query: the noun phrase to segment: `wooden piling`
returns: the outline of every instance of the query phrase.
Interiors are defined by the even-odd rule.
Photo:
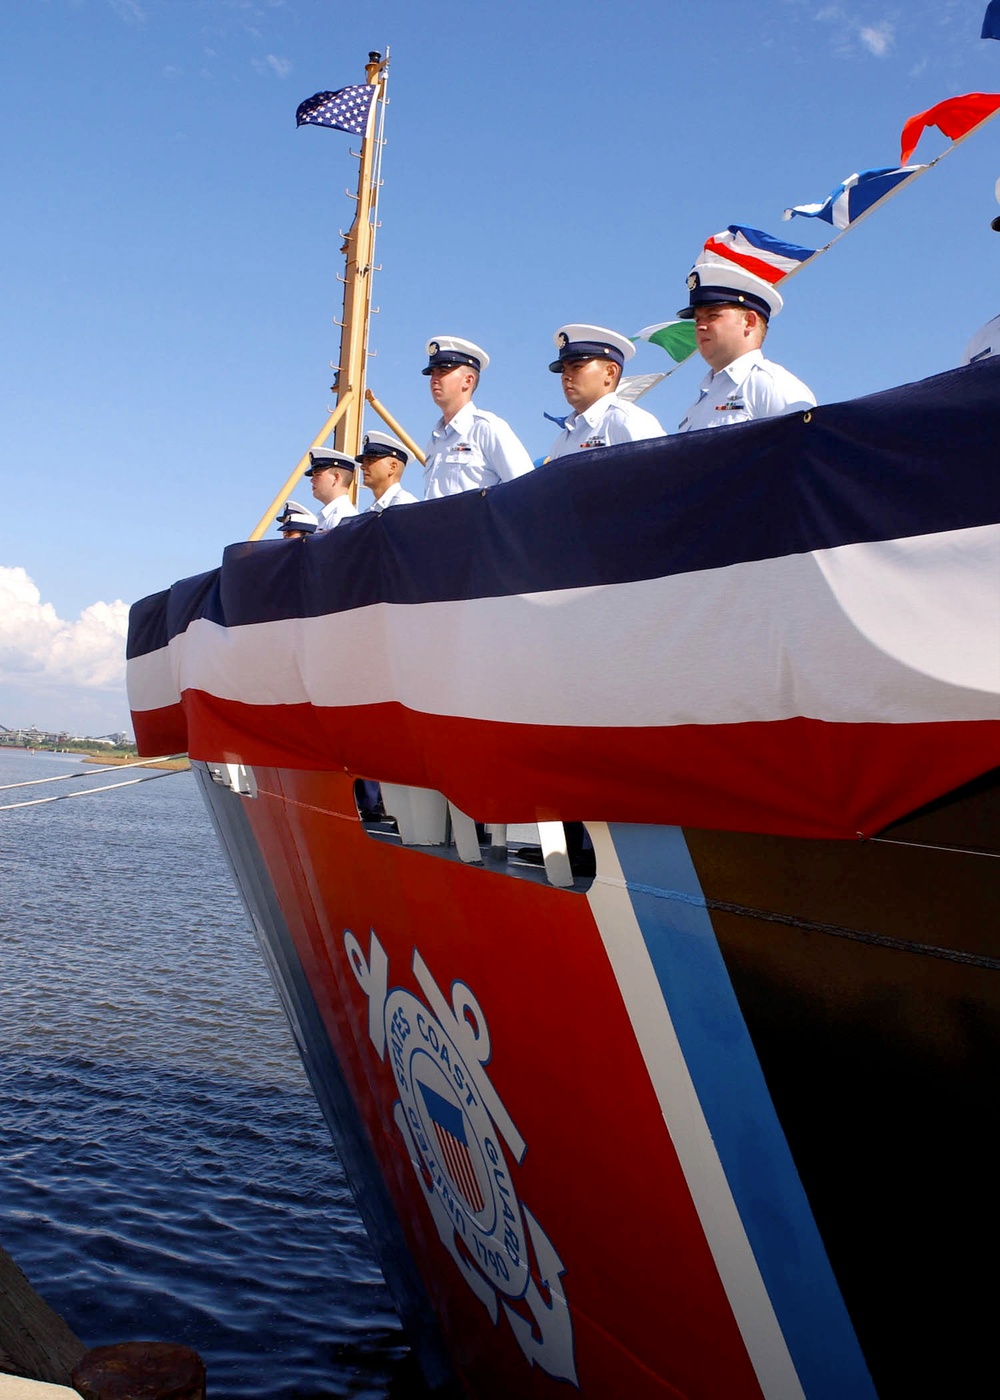
[[[63,1320],[34,1290],[24,1274],[6,1252],[0,1247],[0,1371],[30,1379],[69,1386],[73,1368],[87,1352],[86,1347]]]
[[[63,1320],[34,1290],[25,1275],[4,1250],[0,1247],[0,1373],[72,1388],[86,1400],[205,1400],[205,1366],[195,1351],[177,1344],[156,1342],[130,1342],[88,1349]]]

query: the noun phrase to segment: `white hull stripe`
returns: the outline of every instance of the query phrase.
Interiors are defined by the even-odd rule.
[[[187,688],[252,705],[303,704],[330,707],[396,702],[420,713],[538,725],[638,727],[775,721],[797,716],[842,723],[901,723],[992,719],[1000,716],[1000,526],[986,526],[936,535],[830,549],[633,583],[514,596],[415,604],[377,604],[342,613],[226,628],[201,618],[165,647],[129,661],[130,708],[138,712],[176,704]],[[511,666],[511,656],[531,657],[531,666]]]
[[[597,852],[599,874],[588,896],[712,1255],[766,1400],[877,1400],[873,1386],[764,1081],[717,942],[683,835],[677,828],[587,824]]]

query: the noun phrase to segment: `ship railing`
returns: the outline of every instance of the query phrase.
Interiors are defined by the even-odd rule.
[[[403,846],[437,848],[453,846],[460,859],[467,864],[502,864],[507,861],[508,824],[486,824],[481,829],[472,817],[438,791],[383,782],[381,786],[382,802],[387,818],[395,822],[400,842]],[[568,851],[565,826],[561,821],[537,822],[537,831],[542,863],[548,883],[559,888],[570,888],[575,882]],[[487,840],[480,840],[480,828]]]
[[[256,798],[257,794],[257,783],[251,767],[237,763],[208,763],[206,766],[212,781],[216,784],[230,788],[234,792],[242,796]]]
[[[385,782],[379,785],[384,819],[362,822],[369,836],[437,854],[456,855],[465,865],[487,865],[495,871],[540,878],[543,869],[547,883],[562,890],[581,886],[572,866],[564,822],[542,821],[528,825],[480,824],[439,791]],[[245,798],[257,798],[258,788],[252,766],[230,762],[212,762],[205,764],[212,781]],[[512,831],[522,846],[512,857],[508,851],[508,838]],[[527,869],[526,853],[540,869]]]

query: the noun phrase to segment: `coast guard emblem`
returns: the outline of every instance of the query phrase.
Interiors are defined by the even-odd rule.
[[[577,1384],[571,1318],[560,1283],[564,1268],[550,1241],[518,1195],[510,1164],[520,1165],[528,1148],[485,1072],[493,1051],[485,1015],[471,990],[460,981],[453,985],[450,1005],[417,950],[413,951],[413,972],[425,999],[401,988],[389,989],[387,956],[373,929],[367,959],[355,934],[345,929],[344,946],[354,975],[368,1000],[368,1033],[381,1059],[388,1055],[398,1095],[394,1116],[439,1235],[465,1281],[497,1325],[503,1312],[525,1357],[552,1376]]]

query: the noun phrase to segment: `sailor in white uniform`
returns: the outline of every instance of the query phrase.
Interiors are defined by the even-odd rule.
[[[965,350],[962,365],[969,365],[989,357],[1000,355],[1000,313],[985,324],[970,341]],[[991,228],[1000,233],[1000,214],[991,221]],[[1000,179],[996,184],[996,196],[1000,203]]]
[[[317,529],[317,518],[314,513],[293,500],[289,499],[285,503],[283,513],[277,517],[277,527],[284,538],[300,538],[308,534],[315,533]]]
[[[358,514],[357,508],[350,498],[356,465],[353,457],[332,449],[314,448],[309,452],[310,464],[304,475],[311,479],[313,495],[321,504],[316,528],[321,532],[332,530],[345,519]]]
[[[472,401],[481,373],[489,365],[489,355],[474,343],[457,337],[438,336],[427,342],[428,365],[421,372],[430,378],[430,392],[441,413],[428,443],[424,468],[424,499],[433,499],[473,489],[489,487],[513,479],[534,469],[530,456],[507,422],[497,415],[478,408]]]
[[[683,433],[787,414],[817,406],[814,394],[801,380],[779,365],[765,358],[760,348],[766,334],[770,318],[780,312],[784,301],[773,285],[732,263],[724,266],[705,264],[696,266],[688,276],[689,305],[676,314],[682,319],[694,319],[698,350],[711,368],[699,387],[699,396],[677,428]]]
[[[385,433],[373,431],[366,434],[359,454],[356,460],[361,466],[364,486],[373,492],[375,499],[367,513],[381,514],[388,507],[399,504],[416,503],[417,498],[403,488],[400,479],[409,457],[407,449],[396,439]]]
[[[584,450],[664,436],[666,432],[654,415],[617,395],[616,391],[624,365],[635,353],[635,346],[626,336],[599,326],[578,324],[562,326],[553,336],[560,354],[549,366],[550,371],[561,375],[564,395],[574,411],[566,418],[563,430],[550,450],[549,460]]]

